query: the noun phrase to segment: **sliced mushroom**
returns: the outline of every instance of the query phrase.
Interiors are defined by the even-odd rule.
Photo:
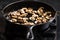
[[[33,14],[32,17],[38,17],[38,15],[37,14]]]
[[[47,14],[46,19],[50,19],[50,18]]]
[[[17,16],[10,16],[13,18],[17,18]]]
[[[32,8],[28,8],[26,11],[26,12],[31,13],[32,13],[33,9]]]
[[[17,20],[15,19],[12,19],[8,21],[12,22],[17,22]]]
[[[27,18],[23,18],[24,22],[29,22],[27,20],[29,19]]]
[[[33,17],[28,18],[33,21],[36,19]]]
[[[42,20],[42,17],[37,17],[36,20]]]
[[[24,20],[20,19],[16,20],[20,23],[24,23]]]
[[[20,15],[22,17],[26,17],[28,14],[29,13],[25,13]]]
[[[12,17],[13,16],[16,16],[17,15],[17,11],[13,11],[15,12],[11,12]]]
[[[47,13],[51,14],[50,10],[49,12],[48,10]]]
[[[37,10],[37,11],[39,15],[43,15],[41,14],[44,13],[43,10],[45,8],[41,7]]]
[[[44,14],[43,12],[43,16],[46,16],[47,15],[46,11]]]
[[[37,11],[35,10],[33,10],[33,13],[37,13]]]
[[[18,11],[16,15],[19,16],[20,16],[20,13]]]
[[[21,17],[17,17],[17,19],[24,19]]]
[[[45,19],[44,17],[42,20],[43,23],[46,23],[47,21],[46,17]]]
[[[24,23],[24,25],[34,25],[34,23],[30,22],[26,22],[28,23]]]
[[[51,13],[49,16],[50,17],[52,17]]]
[[[25,13],[25,12],[22,8],[21,11],[20,9],[21,13]]]
[[[41,20],[37,20],[36,19],[35,24],[39,24],[43,22]]]

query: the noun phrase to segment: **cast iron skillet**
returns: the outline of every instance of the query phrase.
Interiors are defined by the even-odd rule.
[[[27,39],[29,39],[29,38],[30,33],[32,37],[30,39],[34,39],[34,36],[32,30],[33,27],[39,27],[41,31],[47,29],[50,23],[55,19],[56,15],[56,11],[50,6],[44,3],[39,2],[35,1],[16,1],[18,2],[14,2],[10,4],[9,4],[3,8],[2,12],[3,16],[8,23],[13,24],[18,26],[27,27],[28,28]],[[28,7],[26,8],[30,7],[36,10],[40,7],[44,7],[46,11],[47,10],[48,12],[48,10],[52,12],[52,17],[54,17],[47,22],[42,24],[32,26],[20,25],[13,23],[12,23],[6,19],[5,14],[7,14],[11,11],[13,11],[17,10],[21,8],[23,8],[24,7]]]

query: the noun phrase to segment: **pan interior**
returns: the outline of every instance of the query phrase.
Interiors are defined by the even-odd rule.
[[[53,12],[52,13],[52,17],[56,16],[55,15],[55,10],[50,6],[44,3],[33,1],[21,1],[23,2],[19,2],[13,3],[11,4],[6,6],[3,11],[5,13],[3,14],[8,14],[10,12],[15,11],[24,7],[30,8],[28,7],[30,7],[34,9],[35,10],[36,10],[40,7],[44,7],[44,10],[49,11]]]

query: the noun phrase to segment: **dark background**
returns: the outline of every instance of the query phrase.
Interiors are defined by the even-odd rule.
[[[60,9],[60,0],[36,0],[34,1],[38,1],[46,3],[50,5],[56,9],[58,12]],[[0,0],[0,8],[0,9],[4,8],[2,7],[1,6],[4,6],[10,3],[16,1],[20,1],[18,0]],[[19,0],[22,1],[27,1],[25,0]],[[30,0],[30,1],[31,1],[32,0]]]
[[[60,11],[60,0],[35,0],[35,1],[39,1],[48,4],[48,5],[51,5],[56,11]],[[7,4],[12,3],[12,2],[19,1],[19,0],[0,0],[0,12],[4,8],[4,6],[6,6]],[[59,34],[60,34],[60,25],[59,24],[60,24],[60,12],[57,13],[58,16],[57,16],[57,34],[56,34],[57,35],[57,40],[60,40],[60,35]],[[3,26],[0,26],[0,32],[4,32],[4,25]],[[24,0],[20,0],[20,1],[24,1]],[[1,21],[0,21],[0,25],[1,25]],[[0,16],[2,15],[0,14]],[[26,1],[26,0],[25,0]],[[1,17],[0,18],[1,18]],[[1,19],[0,19],[1,20]]]

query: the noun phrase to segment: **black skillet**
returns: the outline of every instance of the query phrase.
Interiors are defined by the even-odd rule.
[[[32,39],[30,40],[34,39],[34,36],[32,30],[33,27],[39,27],[41,31],[47,29],[48,28],[50,23],[55,19],[56,15],[56,11],[50,6],[44,3],[39,2],[35,1],[16,1],[18,2],[14,2],[10,4],[9,4],[3,8],[2,12],[3,16],[8,23],[9,25],[9,23],[17,26],[27,27],[28,28],[27,39]],[[6,19],[5,14],[7,14],[11,11],[13,11],[23,8],[24,7],[28,7],[26,8],[30,7],[34,9],[35,10],[36,10],[40,7],[44,7],[46,11],[51,11],[52,13],[52,17],[54,17],[47,22],[42,24],[32,26],[20,25],[13,23],[12,23]],[[31,38],[28,37],[31,36]]]

